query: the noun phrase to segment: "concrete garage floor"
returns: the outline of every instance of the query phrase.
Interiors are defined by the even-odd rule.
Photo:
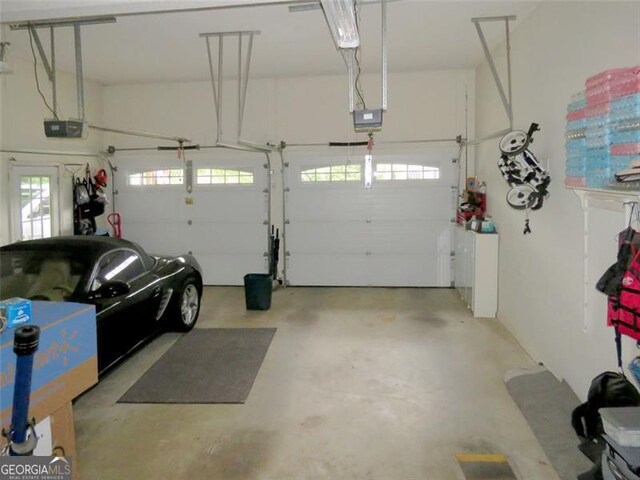
[[[246,405],[188,405],[116,404],[122,394],[179,338],[178,334],[164,334],[107,376],[98,386],[80,398],[74,406],[80,476],[82,480],[139,479],[392,479],[458,480],[464,478],[455,458],[456,453],[494,453],[506,455],[519,480],[554,480],[558,478],[526,422],[504,387],[503,374],[513,368],[533,366],[533,362],[497,320],[474,319],[452,289],[289,288],[274,292],[270,312],[246,312],[242,287],[207,287],[197,327],[278,327]]]

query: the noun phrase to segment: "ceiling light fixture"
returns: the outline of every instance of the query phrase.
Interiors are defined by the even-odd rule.
[[[350,49],[357,48],[360,42],[358,29],[357,28],[353,0],[321,0],[321,2],[325,17],[336,45],[338,49]]]

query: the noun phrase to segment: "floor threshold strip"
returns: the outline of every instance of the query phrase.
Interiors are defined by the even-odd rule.
[[[466,480],[518,480],[513,472],[505,456],[500,454],[483,454],[465,453],[463,454],[457,454],[456,458],[464,474]]]

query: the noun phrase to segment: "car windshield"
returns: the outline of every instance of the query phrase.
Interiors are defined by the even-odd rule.
[[[78,255],[74,257],[71,252],[27,250],[17,250],[13,251],[4,251],[0,256],[0,299],[18,297],[39,300],[63,301],[69,299],[78,286],[80,280],[89,268],[89,261]]]

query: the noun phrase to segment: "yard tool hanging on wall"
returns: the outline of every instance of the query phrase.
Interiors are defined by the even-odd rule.
[[[531,233],[528,215],[530,210],[539,210],[543,205],[544,199],[549,195],[548,188],[551,181],[549,174],[542,168],[532,152],[528,148],[533,139],[533,133],[540,130],[538,124],[532,123],[528,131],[514,130],[503,136],[499,143],[501,155],[498,165],[503,176],[511,187],[506,196],[507,202],[512,208],[525,211],[526,218],[523,234]]]

